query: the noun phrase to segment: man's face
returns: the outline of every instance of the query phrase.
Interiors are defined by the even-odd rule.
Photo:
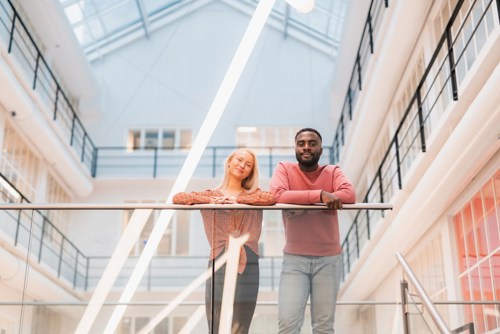
[[[295,148],[296,158],[300,165],[307,167],[311,167],[316,166],[321,156],[322,152],[321,140],[316,133],[307,131],[299,134],[295,141]]]

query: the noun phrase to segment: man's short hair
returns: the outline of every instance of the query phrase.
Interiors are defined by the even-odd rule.
[[[297,139],[298,135],[304,132],[312,132],[316,134],[320,139],[322,142],[322,137],[320,133],[315,129],[311,128],[302,128],[297,132],[295,136],[295,140]]]

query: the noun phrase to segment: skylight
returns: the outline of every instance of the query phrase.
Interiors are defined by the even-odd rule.
[[[179,18],[213,2],[220,2],[240,11],[247,12],[250,16],[255,10],[258,0],[60,0],[69,21],[79,42],[91,60],[133,40],[149,35],[153,31]],[[284,36],[297,39],[309,46],[327,54],[334,58],[337,52],[347,6],[347,0],[316,0],[314,10],[307,15],[300,15],[283,0],[279,0],[274,7],[268,25],[282,32]]]

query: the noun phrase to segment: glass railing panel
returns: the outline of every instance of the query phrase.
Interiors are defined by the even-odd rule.
[[[172,220],[155,252],[143,271],[131,297],[127,299],[126,288],[130,288],[131,278],[136,272],[144,248],[161,210],[153,209],[144,229],[129,245],[126,258],[112,258],[123,232],[123,223],[130,214],[130,209],[65,209],[65,215],[56,215],[57,208],[43,207],[38,208],[1,210],[3,222],[0,226],[0,239],[13,251],[4,259],[9,263],[17,262],[16,268],[10,266],[1,268],[12,273],[8,291],[0,287],[0,323],[3,327],[2,316],[8,314],[13,321],[8,321],[8,328],[20,333],[35,333],[34,328],[42,328],[45,332],[56,333],[74,332],[87,311],[96,305],[90,298],[110,279],[106,270],[114,268],[117,275],[111,279],[111,285],[98,304],[99,311],[92,323],[91,332],[104,333],[120,303],[127,306],[118,325],[117,332],[126,333],[133,326],[134,330],[161,316],[165,309],[171,308],[166,316],[169,329],[187,326],[188,321],[196,312],[198,319],[195,323],[205,332],[208,325],[205,313],[206,277],[202,276],[209,270],[208,255],[210,251],[206,237],[197,233],[196,240],[178,235],[178,231],[192,232],[190,228],[201,225],[201,217],[198,212],[193,212],[189,221]],[[281,246],[278,256],[261,255],[259,262],[258,306],[251,325],[256,328],[250,333],[259,333],[261,328],[277,328],[277,295],[282,267]],[[175,247],[174,236],[179,240],[187,240],[191,243],[204,244],[205,252],[197,245],[199,256],[191,253],[175,254],[177,249],[189,250],[191,247]],[[69,221],[58,223],[51,221],[51,217],[68,217]],[[306,316],[305,334],[310,322]],[[161,319],[157,326],[167,326]],[[215,285],[222,278],[216,276]],[[171,306],[173,302],[179,302],[178,306]],[[186,228],[182,224],[192,226]]]

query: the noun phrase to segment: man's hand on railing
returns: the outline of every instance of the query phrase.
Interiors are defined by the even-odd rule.
[[[325,203],[328,208],[337,210],[342,209],[342,202],[340,198],[336,195],[332,193],[324,191],[322,191],[321,194],[321,199],[322,203]]]

